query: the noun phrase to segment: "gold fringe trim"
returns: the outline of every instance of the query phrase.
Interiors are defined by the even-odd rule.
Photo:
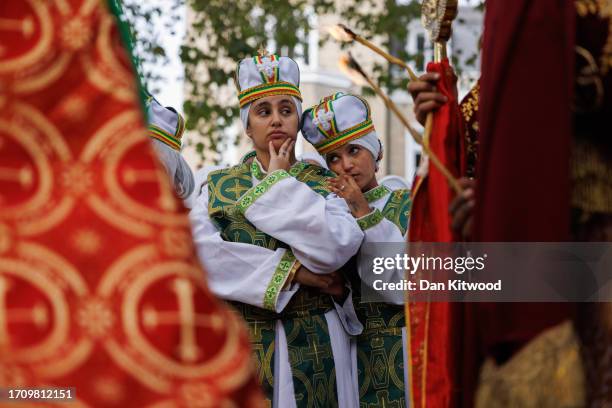
[[[572,207],[580,209],[587,212],[612,213],[612,162],[608,160],[592,145],[583,141],[576,141],[574,146],[571,164],[572,196],[571,200]]]

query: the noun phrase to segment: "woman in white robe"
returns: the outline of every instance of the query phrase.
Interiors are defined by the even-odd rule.
[[[405,243],[411,201],[409,189],[392,190],[384,185],[379,185],[376,178],[378,163],[382,157],[382,145],[376,134],[367,102],[357,96],[337,93],[321,100],[319,104],[304,112],[302,120],[302,134],[325,157],[328,167],[339,176],[331,181],[331,190],[345,199],[365,235],[363,245],[385,243]],[[381,277],[373,274],[371,256],[365,256],[363,249],[356,258],[354,270],[348,270],[349,279],[353,285],[355,307],[359,318],[364,326],[364,331],[355,338],[357,351],[353,356],[358,378],[359,406],[407,406],[410,400],[408,379],[409,361],[406,350],[406,332],[404,314],[404,294],[400,291],[390,291],[383,293],[379,301],[361,302],[362,289]],[[398,282],[403,278],[401,270],[393,270],[383,278],[392,282]],[[376,257],[390,255],[376,253]]]
[[[152,139],[153,147],[156,153],[171,181],[175,191],[179,197],[184,200],[188,198],[194,190],[195,183],[193,174],[189,166],[181,154],[182,138],[184,131],[184,119],[181,114],[171,107],[163,107],[153,96],[149,96],[146,103],[148,122],[148,135]]]
[[[358,251],[363,235],[344,200],[329,192],[328,181],[333,174],[320,167],[295,160],[293,148],[297,135],[301,110],[298,66],[291,58],[262,55],[240,61],[237,71],[241,116],[247,135],[253,140],[254,152],[240,165],[210,172],[207,178],[208,191],[199,195],[191,215],[195,242],[199,256],[208,271],[209,286],[215,294],[236,306],[249,325],[261,382],[273,407],[354,407],[358,405],[355,393],[356,379],[352,369],[351,336],[359,333],[362,327],[356,318],[350,299],[340,306],[331,300],[330,294],[342,296],[343,286],[334,273]]]

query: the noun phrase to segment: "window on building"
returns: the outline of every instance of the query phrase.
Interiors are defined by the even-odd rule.
[[[267,46],[269,50],[274,50],[280,55],[290,57],[303,66],[316,67],[318,64],[318,46],[319,38],[317,25],[318,23],[318,18],[312,7],[307,7],[305,11],[309,21],[310,29],[299,28],[296,33],[299,42],[293,47],[283,46],[278,49],[276,44],[278,43],[274,37],[276,22],[273,16],[268,17],[266,24],[266,30],[269,36]]]
[[[417,70],[422,71],[424,70],[425,52],[425,38],[424,34],[418,34],[417,37],[417,51],[416,60]]]

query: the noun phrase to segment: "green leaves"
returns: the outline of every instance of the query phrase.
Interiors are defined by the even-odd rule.
[[[233,78],[236,61],[254,55],[261,46],[278,53],[296,58],[305,58],[308,51],[308,35],[315,15],[336,15],[331,23],[342,22],[366,38],[371,39],[402,60],[415,62],[423,56],[409,54],[406,47],[411,22],[420,18],[421,2],[416,0],[354,0],[350,2],[327,0],[165,0],[174,2],[176,10],[185,1],[187,6],[187,37],[179,53],[185,69],[185,102],[183,107],[187,120],[186,129],[201,135],[196,141],[189,141],[204,161],[220,162],[223,149],[231,143],[238,143],[243,132],[236,133],[236,128],[231,126],[239,119],[238,101]],[[136,50],[141,60],[162,62],[168,58],[159,43],[160,36],[170,34],[175,16],[162,14],[159,8],[137,0],[123,0],[137,42]],[[407,86],[407,75],[400,69],[390,68],[386,62],[377,62],[370,70],[374,79],[390,92]],[[144,82],[150,84],[160,77],[159,72],[143,72]],[[331,39],[325,32],[318,38],[321,46]],[[161,19],[163,24],[154,24]]]

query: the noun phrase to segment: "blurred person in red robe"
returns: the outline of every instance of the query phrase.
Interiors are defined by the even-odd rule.
[[[246,331],[240,319],[212,297],[193,247],[187,214],[148,141],[142,107],[138,100],[137,80],[120,36],[127,39],[127,28],[118,24],[118,3],[82,0],[58,1],[13,1],[0,3],[0,385],[3,389],[70,388],[72,400],[81,406],[110,407],[183,406],[187,407],[262,406],[262,395],[254,376]],[[60,392],[47,394],[61,399]]]
[[[611,143],[603,136],[610,134],[609,118],[612,111],[612,78],[610,74],[612,49],[612,8],[609,3],[578,0],[565,2],[563,8],[553,1],[507,2],[488,0],[487,5],[482,79],[461,103],[466,177],[460,181],[465,190],[450,206],[454,229],[466,240],[489,241],[612,241],[612,166]],[[609,358],[612,334],[610,305],[605,303],[580,305],[575,311],[574,305],[492,304],[466,305],[468,347],[463,367],[473,373],[464,386],[466,405],[471,406],[478,368],[486,355],[494,358],[482,375],[488,382],[479,393],[478,405],[489,406],[531,401],[542,406],[552,399],[537,399],[538,393],[549,394],[557,406],[584,400],[590,406],[604,406],[612,400],[609,390],[612,363]],[[573,377],[557,388],[523,376],[521,381],[497,381],[501,376],[517,378],[509,374],[538,354],[546,341],[558,350],[559,364],[574,368]],[[447,101],[435,89],[437,78],[427,73],[421,81],[411,85],[417,117],[423,120],[428,112],[436,109]],[[581,362],[570,356],[578,345],[575,332],[580,340]],[[582,367],[584,366],[586,395],[581,395]],[[540,374],[554,365],[539,366]],[[478,173],[469,172],[475,162]],[[563,324],[572,317],[574,325]]]

